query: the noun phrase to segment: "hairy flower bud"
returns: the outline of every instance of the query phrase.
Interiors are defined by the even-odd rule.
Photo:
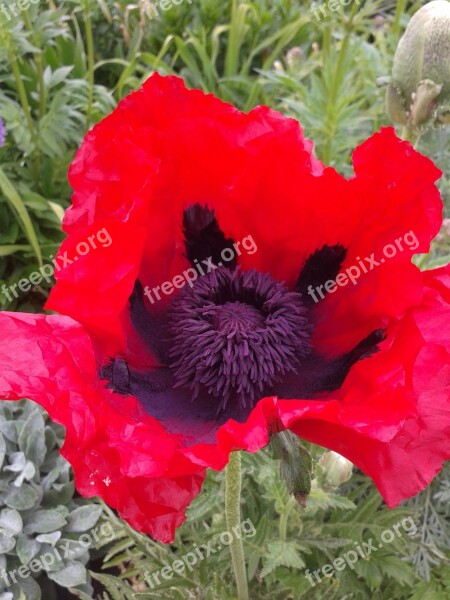
[[[448,58],[450,54],[450,3],[445,0],[435,0],[423,6],[412,18],[396,50],[391,81],[387,90],[386,103],[388,115],[392,121],[414,128],[422,127],[426,124],[436,125],[450,123],[450,62]]]
[[[280,471],[281,477],[285,480],[289,494],[293,495],[297,501],[302,507],[306,508],[306,502],[311,489],[312,459],[307,449],[302,445],[300,440],[296,435],[289,431],[285,431],[274,436],[271,441],[274,458],[280,459]]]

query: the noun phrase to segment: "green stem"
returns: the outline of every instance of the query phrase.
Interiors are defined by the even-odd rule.
[[[340,89],[345,76],[345,66],[350,39],[350,35],[353,29],[353,23],[357,10],[357,6],[354,6],[350,13],[346,24],[345,31],[338,54],[335,72],[331,86],[327,111],[327,140],[323,151],[322,160],[327,166],[331,161],[333,141],[337,127],[335,108],[339,94]],[[327,27],[324,34],[324,60],[330,60],[332,49],[332,38],[331,29]]]
[[[39,175],[40,171],[38,149],[38,142],[36,132],[34,126],[30,104],[29,104],[26,90],[23,81],[16,57],[12,49],[10,49],[9,56],[12,71],[14,76],[19,98],[23,111],[24,111],[27,124],[34,147],[33,160],[33,171],[36,184],[39,184]]]
[[[42,52],[40,49],[34,53],[34,57],[36,66],[39,88],[39,117],[42,119],[45,114],[46,102],[46,95],[44,79],[44,69],[42,56]],[[26,27],[31,33],[34,46],[38,46],[39,42],[38,36],[33,27],[29,13],[24,10],[23,16]]]
[[[417,133],[410,128],[406,125],[402,128],[402,130],[400,136],[403,140],[408,141],[412,144],[415,149],[417,149],[421,136],[421,134]]]
[[[43,118],[45,114],[46,104],[46,93],[44,79],[44,67],[42,55],[42,51],[39,49],[34,55],[37,73],[39,92],[39,119]],[[38,47],[39,43],[39,36],[35,31],[28,11],[24,11],[23,16],[26,27],[31,34],[31,38],[35,46]],[[37,145],[34,151],[34,166],[35,178],[37,179],[36,184],[40,178],[39,175],[41,171],[41,153]]]
[[[293,508],[297,506],[297,502],[294,496],[291,496],[288,502],[285,507],[283,512],[280,517],[279,528],[279,533],[280,541],[286,542],[287,538],[287,530],[288,518]]]
[[[400,30],[400,22],[402,14],[406,11],[407,0],[397,0],[395,13],[394,18],[391,29],[394,36],[396,38],[398,37]]]
[[[11,53],[10,59],[11,65],[12,70],[15,78],[16,85],[21,105],[24,111],[27,123],[31,136],[34,142],[36,137],[31,113],[31,109],[28,100],[26,91],[17,62],[17,58]]]
[[[88,130],[91,124],[94,92],[94,70],[95,66],[94,61],[94,48],[92,24],[90,0],[85,0],[85,12],[84,16],[87,53],[87,63],[88,69],[87,73],[88,83],[88,99],[86,119],[86,129]]]
[[[225,504],[226,519],[228,531],[232,534],[232,541],[230,548],[238,595],[238,600],[249,600],[248,586],[244,554],[242,539],[233,532],[240,530],[241,520],[240,506],[241,490],[241,456],[239,452],[234,452],[230,454],[230,460],[226,470],[226,481]]]

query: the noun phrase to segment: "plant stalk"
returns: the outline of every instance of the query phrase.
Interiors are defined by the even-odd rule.
[[[91,125],[94,94],[94,71],[95,67],[94,60],[94,46],[92,25],[91,8],[90,0],[85,0],[85,6],[84,17],[86,41],[87,57],[87,66],[88,70],[87,74],[88,84],[88,98],[86,120],[86,128],[88,131]]]
[[[232,452],[230,455],[230,460],[226,470],[225,512],[228,531],[232,534],[232,541],[230,547],[235,578],[237,588],[238,600],[249,600],[248,584],[242,539],[233,532],[240,530],[241,518],[240,508],[241,488],[241,456],[239,452]]]
[[[39,182],[40,168],[40,160],[38,146],[38,141],[33,121],[32,112],[28,99],[26,90],[18,64],[18,60],[12,49],[9,50],[9,58],[13,75],[14,75],[16,86],[19,97],[20,103],[24,112],[30,136],[34,146],[33,157],[32,155],[33,165],[33,173],[36,186]]]

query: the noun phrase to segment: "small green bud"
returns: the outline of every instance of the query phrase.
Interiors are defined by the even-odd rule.
[[[353,469],[353,464],[343,456],[333,451],[328,451],[323,455],[319,461],[319,465],[323,468],[324,486],[334,490],[344,483],[349,480],[352,475]]]
[[[393,122],[402,124],[414,130],[422,128],[426,125],[442,125],[450,122],[450,3],[445,0],[435,0],[423,6],[411,19],[398,45],[395,55],[391,82],[388,87],[386,97],[386,104],[388,115]]]

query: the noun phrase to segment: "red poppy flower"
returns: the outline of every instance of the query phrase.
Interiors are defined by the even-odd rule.
[[[207,468],[224,469],[231,451],[241,449],[254,452],[266,445],[272,432],[288,428],[305,439],[341,453],[372,477],[390,507],[424,488],[450,456],[450,268],[422,273],[411,263],[412,254],[426,251],[441,222],[442,205],[434,183],[441,173],[389,128],[374,135],[353,153],[355,176],[348,180],[317,162],[297,122],[261,106],[246,115],[210,95],[187,90],[180,79],[155,75],[88,134],[71,167],[69,179],[75,192],[63,226],[68,235],[59,252],[61,268],[47,308],[64,315],[1,314],[0,395],[6,399],[33,398],[68,430],[62,453],[74,467],[77,489],[85,496],[100,496],[134,527],[166,543],[172,540],[190,502],[199,493]],[[98,231],[107,232],[110,243],[99,244]],[[86,244],[97,240],[96,247],[86,253]]]

